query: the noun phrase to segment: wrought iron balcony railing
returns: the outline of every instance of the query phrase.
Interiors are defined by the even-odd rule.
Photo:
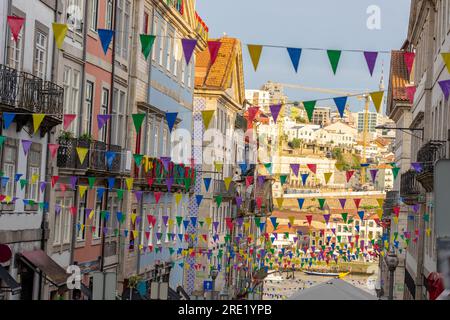
[[[224,198],[233,199],[237,196],[237,187],[235,182],[233,181],[231,182],[227,191],[225,183],[223,180],[218,179],[214,179],[214,194],[215,196],[220,195]]]
[[[109,145],[100,141],[92,141],[92,142],[80,139],[73,138],[69,139],[59,139],[59,146],[57,157],[57,166],[61,169],[102,171],[112,173],[123,173],[127,171],[124,164],[124,156],[122,147],[115,145]],[[76,149],[77,147],[90,148],[83,163],[80,163]],[[110,167],[108,167],[106,156],[107,151],[112,151],[117,153]]]
[[[41,113],[47,115],[42,126],[48,126],[52,127],[61,123],[63,116],[63,111],[64,89],[54,83],[44,80],[26,72],[22,72],[4,65],[0,65],[0,107],[11,112],[20,112]]]
[[[417,154],[417,160],[421,165],[422,169],[421,173],[432,172],[434,171],[434,165],[436,161],[442,159],[446,157],[446,149],[447,141],[442,141],[432,140],[427,143],[423,145],[420,149]]]
[[[401,180],[400,195],[405,203],[411,205],[417,203],[420,192],[419,184],[416,178],[418,173],[414,170],[409,170],[401,175]]]

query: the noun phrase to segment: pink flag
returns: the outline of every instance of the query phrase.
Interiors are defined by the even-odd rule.
[[[404,60],[408,70],[408,74],[411,74],[412,69],[414,62],[415,57],[415,53],[411,52],[404,52]]]
[[[64,114],[63,119],[63,126],[64,130],[68,130],[67,129],[71,124],[76,117],[76,114]]]
[[[249,107],[248,110],[248,120],[249,122],[253,122],[254,119],[259,110],[259,107],[257,106],[253,106],[255,107]]]
[[[25,19],[21,17],[13,16],[8,16],[7,18],[7,22],[12,34],[14,41],[17,42],[19,34],[25,21]]]
[[[411,104],[415,103],[414,102],[414,98],[416,90],[416,86],[409,86],[407,87],[406,88],[406,94]]]
[[[54,159],[56,155],[57,149],[58,151],[59,145],[57,144],[48,144],[48,146],[51,156],[52,159]]]
[[[216,60],[219,50],[221,46],[221,42],[219,41],[208,41],[208,48],[210,53],[210,57],[211,65],[213,65]]]
[[[316,174],[317,166],[316,164],[307,164],[307,167],[315,174]]]

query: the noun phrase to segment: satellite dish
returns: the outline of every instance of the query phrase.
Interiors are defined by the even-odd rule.
[[[0,244],[0,263],[4,263],[10,260],[12,256],[12,254],[11,250],[8,246],[4,244]]]

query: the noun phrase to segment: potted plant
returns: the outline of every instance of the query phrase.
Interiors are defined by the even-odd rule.
[[[61,130],[60,134],[59,135],[58,140],[60,144],[66,144],[69,140],[73,139],[73,133],[71,131],[67,131]]]
[[[88,133],[82,133],[84,134],[80,135],[79,140],[84,141],[89,144],[93,141],[93,140],[92,136]]]

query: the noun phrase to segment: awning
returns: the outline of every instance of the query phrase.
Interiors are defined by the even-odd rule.
[[[21,286],[9,273],[5,268],[0,265],[0,280],[2,280],[7,286],[7,290],[12,292],[13,296],[21,291]],[[4,289],[2,286],[0,289]]]
[[[25,263],[29,264],[33,269],[38,269],[45,274],[46,278],[56,286],[60,287],[61,286],[66,285],[66,281],[69,276],[63,268],[59,265],[42,250],[36,250],[34,251],[26,251],[21,253],[21,256]]]

